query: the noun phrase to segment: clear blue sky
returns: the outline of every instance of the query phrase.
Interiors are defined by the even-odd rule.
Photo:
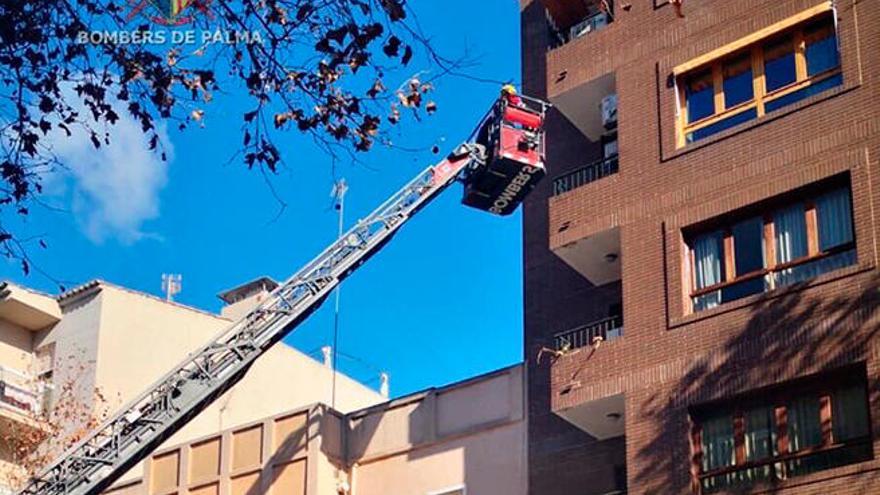
[[[175,151],[167,169],[145,158],[138,169],[137,154],[125,149],[103,158],[97,171],[86,166],[89,151],[71,150],[68,156],[85,158],[72,163],[70,177],[50,180],[46,202],[55,208],[35,208],[23,231],[46,234],[49,250],[31,250],[37,266],[54,278],[76,284],[97,278],[158,295],[162,272],[183,273],[183,289],[177,301],[216,312],[221,306],[216,293],[262,274],[283,280],[316,254],[335,237],[336,219],[329,197],[332,181],[330,160],[305,138],[288,132],[281,147],[288,165],[268,181],[288,206],[277,220],[278,206],[263,176],[229,160],[239,140],[240,113],[216,105],[207,107],[206,128],[168,132]],[[377,369],[389,371],[394,396],[483,373],[522,360],[522,314],[521,214],[500,218],[459,205],[461,186],[454,187],[406,226],[391,244],[343,285],[340,350],[345,356],[339,365],[355,377],[377,387]],[[438,50],[452,57],[467,53],[481,62],[468,73],[487,78],[520,81],[519,12],[517,0],[421,1],[409,2]],[[437,84],[438,113],[418,124],[408,124],[398,142],[414,146],[440,145],[444,152],[470,132],[498,91],[498,86],[447,76]],[[341,163],[337,171],[351,184],[347,200],[347,225],[368,212],[437,157],[428,152],[412,153],[378,149],[362,157],[364,164]],[[286,340],[306,352],[313,352],[332,339],[332,301]],[[23,276],[17,264],[0,262],[0,278],[51,292],[58,290],[53,282],[40,274]]]

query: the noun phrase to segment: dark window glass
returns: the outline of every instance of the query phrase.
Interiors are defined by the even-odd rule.
[[[766,89],[768,93],[793,83],[796,81],[796,66],[793,40],[791,34],[768,42],[763,47],[764,54]]]
[[[755,217],[738,223],[733,226],[732,231],[734,241],[736,274],[742,275],[764,268],[763,241],[763,219]]]
[[[852,209],[849,189],[841,188],[824,194],[818,197],[816,201],[819,248],[822,252],[836,247],[853,242],[854,236],[852,221]]]
[[[834,26],[831,19],[826,19],[812,24],[805,27],[804,34],[806,48],[807,70],[808,76],[812,76],[839,66],[839,56],[837,46],[837,40],[834,31]]]
[[[725,412],[714,417],[708,418],[701,422],[701,432],[702,468],[704,472],[734,466],[736,462],[735,457],[735,443],[732,414]],[[710,493],[725,489],[736,484],[735,472],[702,479],[703,492]]]
[[[870,434],[869,419],[866,392],[862,385],[853,385],[835,390],[832,396],[833,439],[834,443],[840,443],[855,439],[864,438]]]
[[[843,83],[843,79],[842,74],[838,74],[831,77],[824,79],[818,83],[812,84],[803,89],[793,92],[765,103],[765,108],[766,112],[771,112],[784,107],[798,102],[809,97],[820,93],[832,88],[839,86]]]
[[[760,293],[765,290],[765,286],[764,279],[761,277],[746,280],[728,286],[721,289],[721,295],[722,303],[725,303],[737,300],[751,295]]]
[[[722,64],[723,88],[725,99],[725,108],[730,108],[742,103],[752,100],[754,98],[753,81],[753,76],[750,53],[743,53]]]
[[[765,266],[764,262],[763,233],[763,220],[757,217],[737,223],[733,226],[731,231],[733,236],[736,276],[739,277],[761,269]],[[731,301],[754,294],[763,292],[765,288],[764,277],[758,277],[726,287],[722,290],[722,302]]]
[[[852,216],[851,193],[849,187],[839,187],[814,196],[818,228],[816,233],[819,249],[825,255],[810,259],[808,255],[809,235],[806,222],[807,208],[805,202],[797,202],[766,212],[773,223],[774,233],[772,240],[775,251],[774,268],[766,273],[757,273],[769,266],[764,236],[764,216],[752,218],[691,238],[689,245],[693,255],[693,284],[697,291],[726,282],[726,287],[692,297],[693,311],[702,311],[732,301],[768,290],[773,287],[781,287],[803,282],[829,272],[853,265],[857,262]],[[729,232],[733,241],[733,260],[735,273],[725,273],[725,232]]]
[[[831,402],[832,442],[835,448],[780,462],[773,461],[781,455],[776,445],[780,440],[787,442],[788,452],[795,453],[824,446],[820,410],[820,394],[814,390],[785,400],[787,427],[785,440],[777,436],[779,425],[776,420],[775,407],[777,403],[771,398],[747,407],[740,413],[744,426],[741,438],[734,430],[736,415],[732,413],[737,407],[726,408],[714,411],[700,422],[702,429],[702,469],[704,473],[737,466],[735,451],[738,442],[742,442],[745,463],[758,463],[752,467],[744,466],[726,473],[702,478],[703,493],[711,493],[763,481],[780,480],[871,459],[872,447],[870,440],[870,417],[865,383],[850,383],[830,390]]]
[[[742,112],[713,124],[688,134],[687,137],[688,142],[693,142],[710,136],[750,120],[757,118],[757,110],[753,108]]]
[[[685,85],[687,112],[688,122],[694,122],[712,115],[715,113],[714,102],[714,91],[711,70],[707,70],[691,77],[687,78]]]
[[[760,406],[743,411],[744,427],[744,442],[745,458],[747,462],[764,460],[778,455],[775,415],[774,408],[770,406]],[[771,479],[774,473],[772,466],[767,465],[743,471],[739,477],[747,480],[754,481]]]

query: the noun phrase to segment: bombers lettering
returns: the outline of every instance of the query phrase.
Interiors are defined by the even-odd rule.
[[[203,31],[187,30],[133,30],[81,31],[77,34],[76,43],[83,44],[146,45],[183,44],[225,44],[229,45],[239,43],[252,44],[261,44],[263,40],[259,31],[229,31],[216,29]]]
[[[532,179],[532,176],[538,169],[532,166],[525,166],[505,188],[501,195],[495,200],[489,211],[496,214],[501,214],[516,198],[520,193],[525,185]]]

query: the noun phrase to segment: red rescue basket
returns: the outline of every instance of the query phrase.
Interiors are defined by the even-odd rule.
[[[544,136],[544,121],[549,104],[537,99],[508,93],[504,93],[478,128],[475,142],[485,148],[486,152],[483,160],[475,160],[465,173],[462,204],[500,215],[507,215],[513,212],[525,197],[546,174],[544,162],[545,149]]]

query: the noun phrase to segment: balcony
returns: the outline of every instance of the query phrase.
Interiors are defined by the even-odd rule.
[[[553,249],[554,253],[566,263],[594,285],[601,286],[621,279],[621,265],[620,228],[614,227],[577,240]]]
[[[613,0],[541,0],[546,9],[548,26],[550,33],[550,40],[549,49],[553,49],[579,38],[595,32],[604,28],[614,20]]]
[[[61,311],[55,299],[47,295],[38,293],[4,281],[0,286],[0,318],[28,331],[39,331],[57,323],[61,318]]]
[[[9,430],[13,423],[17,425],[13,431],[19,431],[22,426],[29,428],[39,428],[36,417],[44,411],[48,404],[51,387],[39,382],[36,378],[16,370],[0,366],[0,429]]]
[[[558,351],[575,349],[592,345],[599,337],[603,341],[609,341],[623,336],[623,319],[622,315],[615,315],[591,323],[558,333],[554,335],[554,346]]]
[[[570,407],[556,411],[556,414],[598,440],[606,440],[612,438],[620,437],[625,435],[625,399],[624,394],[617,394],[586,402]]]
[[[599,141],[610,132],[616,129],[618,124],[618,102],[616,84],[616,75],[612,72],[572,87],[559,93],[549,95],[550,102],[588,139],[595,142]]]
[[[572,171],[564,174],[554,179],[552,194],[554,196],[567,192],[584,185],[617,173],[619,169],[619,163],[618,154],[596,161]]]

